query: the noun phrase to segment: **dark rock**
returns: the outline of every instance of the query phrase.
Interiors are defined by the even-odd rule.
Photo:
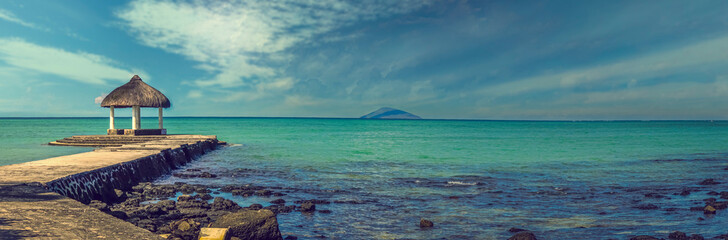
[[[434,223],[432,221],[422,218],[421,219],[419,225],[420,228],[430,228],[434,226]]]
[[[688,240],[704,240],[704,237],[702,235],[698,234],[692,234]]]
[[[315,205],[314,203],[310,201],[305,201],[307,202],[302,203],[300,208],[301,212],[311,212],[315,211]]]
[[[728,199],[728,191],[723,191],[719,193],[721,199]]]
[[[282,239],[275,214],[269,210],[263,209],[261,210],[243,210],[223,216],[211,223],[209,227],[218,228],[230,228],[230,232],[231,236],[243,239]]]
[[[704,214],[708,215],[713,214],[717,213],[716,212],[716,209],[713,207],[709,205],[707,206],[705,206],[703,210]]]
[[[660,239],[651,236],[645,235],[642,235],[638,236],[630,238],[630,240],[658,240]]]
[[[374,203],[378,201],[370,200],[335,200],[334,203],[341,204],[361,204]]]
[[[194,193],[196,189],[195,188],[194,186],[187,184],[183,184],[185,185],[180,186],[178,190],[184,194],[188,194],[187,195]]]
[[[692,193],[688,190],[685,190],[681,191],[678,195],[682,196],[686,196],[691,194]]]
[[[713,179],[706,179],[702,181],[698,184],[701,185],[716,185],[721,183],[716,181]]]
[[[180,202],[190,201],[194,199],[194,197],[189,195],[182,195],[178,197],[177,196],[177,201]]]
[[[704,202],[708,203],[712,203],[717,201],[717,199],[715,198],[706,198],[708,199],[703,199]]]
[[[273,204],[282,205],[286,203],[286,201],[285,200],[278,198],[280,199],[278,199],[271,201],[269,202]]]
[[[151,215],[162,215],[166,214],[166,212],[162,207],[155,205],[151,205],[146,208],[146,212]]]
[[[217,175],[209,173],[210,172],[203,172],[198,176],[201,178],[216,178],[217,176]]]
[[[259,210],[263,208],[264,207],[260,204],[251,204],[249,207],[249,209],[254,210]]]
[[[212,191],[208,189],[208,188],[200,186],[201,187],[196,187],[195,190],[196,193],[201,194],[205,193],[209,193]]]
[[[156,205],[163,209],[165,211],[176,209],[176,202],[172,200],[161,200],[154,205]]]
[[[290,235],[285,238],[283,239],[288,240],[295,240],[299,239],[295,236]]]
[[[659,207],[653,204],[641,204],[643,205],[639,205],[635,207],[635,208],[643,210],[652,210],[659,209]]]
[[[202,193],[195,196],[198,198],[206,201],[207,200],[213,199],[213,198],[210,194],[204,193]]]
[[[223,197],[216,197],[210,207],[214,210],[219,210],[236,211],[241,209],[241,207],[236,203],[230,200],[222,198]]]
[[[666,196],[656,193],[650,193],[643,195],[648,198],[663,198]]]
[[[122,202],[126,200],[127,198],[127,194],[123,191],[118,189],[114,189],[115,196],[116,202]]]
[[[332,213],[332,211],[330,210],[319,210],[316,212],[327,214]]]
[[[108,213],[108,214],[114,217],[124,220],[128,219],[128,215],[125,212],[121,211],[112,211]]]
[[[169,224],[170,230],[171,230],[171,234],[168,239],[180,238],[183,239],[195,239],[199,234],[200,226],[201,224],[191,219],[184,219],[176,221]]]
[[[231,190],[235,190],[235,186],[231,185],[225,185],[227,186],[220,187],[218,190],[221,192],[227,192],[229,193],[233,191]]]
[[[178,210],[180,214],[181,214],[186,218],[202,218],[207,217],[208,209],[200,208],[183,208]]]
[[[523,232],[519,232],[507,239],[510,240],[537,240],[536,236],[533,233],[529,231],[521,231]]]
[[[518,228],[512,227],[514,228],[510,228],[508,231],[508,232],[515,233],[525,231],[529,231],[525,229]]]
[[[300,204],[301,204],[305,202],[311,202],[315,204],[330,204],[331,202],[327,200],[317,199],[312,199],[310,200],[302,200],[296,201],[293,203]],[[345,202],[340,202],[334,201],[337,203],[347,203]]]
[[[726,234],[724,234],[714,237],[716,239],[724,239],[724,240],[728,239],[728,233]]]
[[[718,210],[722,210],[728,208],[728,201],[723,201],[719,202],[718,201],[708,204]]]
[[[693,211],[703,211],[704,207],[703,205],[703,207],[699,206],[695,207],[692,207],[688,210]]]
[[[260,196],[268,196],[272,195],[272,192],[269,190],[260,190],[255,192],[255,195]]]
[[[89,206],[100,210],[106,212],[110,211],[109,210],[109,206],[105,203],[97,200],[92,200],[89,204]]]
[[[138,185],[132,187],[132,191],[140,193],[142,193],[146,190],[144,189],[150,189],[152,184],[149,182],[144,182],[137,184]]]
[[[697,218],[698,221],[701,221],[706,220],[704,218],[700,217]]]
[[[674,231],[676,232],[673,232],[668,235],[668,239],[671,240],[688,240],[688,237],[686,233],[678,231]]]
[[[720,195],[720,193],[713,191],[708,191],[710,192],[706,193],[708,195],[715,196]]]
[[[206,201],[195,199],[196,200],[181,201],[176,203],[176,208],[180,209],[185,208],[206,208],[206,209],[211,207],[209,203]]]

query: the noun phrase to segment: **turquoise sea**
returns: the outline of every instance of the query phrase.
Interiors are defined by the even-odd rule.
[[[252,184],[280,190],[287,202],[308,199],[329,200],[332,204],[318,204],[317,209],[332,210],[330,214],[285,213],[278,216],[281,232],[307,240],[322,236],[335,239],[505,239],[513,234],[506,231],[512,227],[524,228],[535,232],[539,239],[623,239],[642,234],[664,237],[676,230],[710,237],[727,233],[728,212],[718,211],[717,215],[705,215],[700,211],[689,211],[690,207],[703,206],[702,199],[721,196],[708,195],[710,191],[728,191],[728,121],[645,121],[583,122],[400,120],[261,118],[164,118],[169,133],[215,135],[231,144],[202,157],[184,168],[199,168],[220,175],[218,179],[180,179],[170,176],[159,179],[159,183],[186,182],[205,184]],[[104,134],[108,124],[107,118],[82,118],[78,119],[0,119],[0,166],[93,150],[89,148],[46,146],[47,142],[72,135]],[[234,196],[234,200],[244,206],[254,203],[266,204],[275,198]],[[422,230],[417,225],[422,217],[435,222],[435,228]],[[156,127],[156,118],[144,118],[143,127]],[[719,181],[718,185],[698,185],[708,177]],[[117,126],[130,126],[130,119],[117,119]],[[659,209],[641,210],[636,206],[654,204]]]

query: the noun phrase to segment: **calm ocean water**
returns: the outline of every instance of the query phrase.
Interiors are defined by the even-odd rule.
[[[403,238],[426,239],[504,239],[511,235],[507,229],[517,227],[533,230],[540,239],[586,239],[627,238],[634,235],[647,234],[666,237],[667,233],[675,230],[712,236],[726,233],[726,211],[710,217],[687,208],[702,205],[708,191],[728,191],[728,184],[704,186],[697,184],[704,179],[713,178],[720,182],[728,182],[728,122],[688,121],[664,122],[540,122],[514,121],[387,121],[342,119],[175,118],[165,118],[165,126],[170,133],[190,133],[215,135],[232,145],[206,155],[185,168],[201,168],[221,176],[217,179],[180,179],[170,176],[161,178],[158,183],[186,182],[206,184],[251,184],[281,189],[287,202],[306,199],[342,200],[350,203],[317,204],[317,209],[330,209],[332,214],[302,214],[297,212],[278,215],[283,235],[294,235],[304,239],[322,235],[337,239],[390,239]],[[92,150],[88,148],[45,146],[47,142],[72,135],[103,134],[108,126],[108,119],[0,119],[0,166]],[[265,204],[274,198],[236,196],[231,198],[244,206],[254,203]],[[435,228],[421,231],[417,225],[421,217],[433,220]],[[635,206],[650,203],[657,205],[658,210],[639,210]],[[143,127],[154,128],[156,118],[142,119]],[[130,126],[130,119],[120,119],[117,126]],[[692,194],[686,196],[674,195],[687,188]],[[664,195],[660,198],[645,197],[650,193]]]

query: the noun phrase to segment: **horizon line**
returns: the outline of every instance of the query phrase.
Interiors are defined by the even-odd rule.
[[[250,116],[166,116],[163,118],[237,118],[260,119],[330,119],[353,120],[397,120],[416,121],[420,120],[431,121],[497,121],[530,122],[648,122],[652,121],[657,122],[679,121],[684,122],[688,121],[705,122],[713,122],[715,121],[724,122],[728,121],[728,119],[644,119],[466,119],[429,118],[415,119],[380,119],[362,118],[340,117],[272,117]],[[107,119],[110,117],[0,117],[0,119]],[[114,117],[123,119],[127,118],[131,119],[131,117]],[[157,117],[150,116],[142,118],[152,118],[156,119]]]

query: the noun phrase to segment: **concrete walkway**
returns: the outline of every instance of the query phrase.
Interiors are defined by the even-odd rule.
[[[130,161],[152,155],[169,148],[175,149],[184,144],[192,144],[217,138],[213,136],[190,135],[169,135],[165,138],[139,144],[124,145],[120,147],[112,147],[102,148],[89,152],[12,165],[0,166],[0,239],[160,239],[160,237],[146,230],[87,206],[77,201],[47,190],[42,186],[47,182],[71,175]]]

